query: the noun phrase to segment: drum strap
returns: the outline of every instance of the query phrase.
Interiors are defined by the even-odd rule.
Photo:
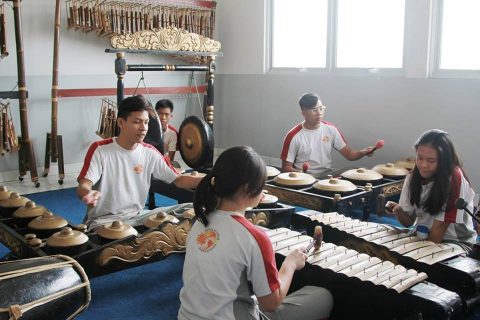
[[[88,279],[84,278],[84,283],[63,290],[23,305],[13,305],[9,307],[0,307],[0,312],[8,312],[10,317],[9,320],[16,320],[21,318],[23,314],[34,308],[42,305],[56,299],[60,298],[80,289],[87,287],[88,292],[90,283]],[[75,260],[67,262],[63,262],[40,266],[2,273],[0,275],[0,281],[6,279],[12,278],[32,273],[36,273],[57,268],[61,268],[76,264]],[[87,302],[81,306],[79,308],[69,319],[72,319],[88,306],[90,297]]]

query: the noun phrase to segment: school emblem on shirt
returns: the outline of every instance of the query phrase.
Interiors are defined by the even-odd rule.
[[[200,250],[204,252],[207,252],[213,249],[216,245],[219,239],[219,235],[217,231],[211,228],[208,228],[203,232],[198,235],[196,239],[197,244]]]
[[[135,165],[133,169],[136,174],[141,174],[139,173],[143,172],[144,168],[143,165],[139,164]]]
[[[330,137],[326,135],[322,137],[322,142],[325,143],[329,143],[330,139]]]

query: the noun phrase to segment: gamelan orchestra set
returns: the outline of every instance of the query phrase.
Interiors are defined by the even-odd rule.
[[[322,286],[331,291],[335,300],[334,314],[337,319],[391,319],[449,319],[463,316],[480,304],[480,261],[468,256],[459,247],[446,243],[438,244],[419,238],[413,230],[369,221],[371,214],[382,216],[386,200],[399,197],[405,177],[414,166],[414,160],[409,158],[378,165],[370,169],[359,168],[346,171],[341,176],[320,180],[303,172],[282,173],[275,167],[267,166],[266,195],[258,206],[247,211],[246,216],[252,223],[265,230],[274,248],[278,266],[292,249],[310,244],[316,227],[322,226],[322,240],[320,248],[310,251],[306,267],[295,273],[292,290],[308,284]],[[194,191],[180,189],[157,180],[152,182],[148,204],[153,213],[137,226],[116,221],[89,232],[83,224],[73,224],[25,196],[0,186],[0,241],[12,251],[13,259],[0,263],[0,319],[71,319],[88,307],[91,297],[89,279],[135,266],[165,259],[171,254],[185,252],[186,238],[195,218],[191,203]],[[115,71],[117,77],[116,102],[103,97],[97,134],[105,139],[116,135],[116,115],[118,102],[134,92],[124,87],[123,79],[127,71],[193,71],[205,73],[203,112],[205,121],[195,116],[186,117],[179,130],[179,149],[183,160],[193,170],[183,174],[204,175],[213,165],[214,77],[216,57],[221,57],[220,43],[212,39],[215,22],[215,1],[120,1],[66,0],[68,28],[85,32],[92,31],[103,37],[108,37],[112,48],[105,50],[116,54]],[[33,183],[39,185],[32,145],[28,135],[26,112],[21,112],[21,137],[16,136],[8,104],[0,102],[0,153],[19,152],[20,178],[30,171]],[[50,161],[59,163],[59,184],[64,180],[62,138],[57,129],[57,111],[58,95],[75,94],[58,89],[58,61],[52,82],[52,131],[48,133],[44,175],[48,174]],[[125,55],[139,52],[170,55],[189,63],[183,65],[139,65],[127,64]],[[19,100],[21,110],[26,110],[27,95],[24,75],[21,37],[17,37],[19,89],[8,97]],[[8,8],[2,3],[0,7],[0,52],[3,58],[8,56],[5,13]],[[146,141],[163,149],[158,121],[153,115]],[[178,200],[179,204],[168,208],[156,209],[154,193],[159,193]],[[58,57],[61,0],[56,0],[54,62]],[[9,0],[14,11],[15,32],[20,33],[20,0]],[[361,211],[361,220],[350,216],[353,210]],[[308,210],[295,212],[297,206]]]

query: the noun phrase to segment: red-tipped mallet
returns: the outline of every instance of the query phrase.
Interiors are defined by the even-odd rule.
[[[374,148],[369,152],[369,154],[372,153],[378,149],[381,149],[384,145],[384,140],[380,140],[376,141]]]
[[[320,226],[316,226],[314,230],[313,239],[311,243],[309,244],[305,250],[305,253],[308,253],[313,247],[315,250],[315,251],[319,250],[321,246],[323,238],[323,234],[322,227]]]
[[[303,173],[307,172],[310,167],[310,164],[307,162],[305,162],[302,167],[302,172],[305,172]]]

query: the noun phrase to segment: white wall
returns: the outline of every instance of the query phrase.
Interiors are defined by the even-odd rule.
[[[29,98],[27,102],[30,136],[33,142],[38,166],[43,166],[45,153],[45,137],[51,126],[51,94],[55,0],[22,0],[22,22],[25,62],[26,81]],[[60,44],[59,85],[60,89],[95,88],[115,88],[117,79],[114,70],[115,54],[103,52],[110,47],[108,39],[98,37],[94,32],[86,33],[67,29],[66,23],[65,2],[61,0],[62,12]],[[63,135],[64,156],[66,164],[82,162],[87,149],[91,142],[100,139],[95,133],[98,123],[101,97],[83,97],[81,98],[63,98],[59,100],[58,115],[58,132]],[[15,44],[13,10],[6,6],[7,22],[7,44],[10,55],[0,61],[0,91],[8,91],[13,89],[17,81],[16,48]],[[190,77],[189,72],[145,72],[145,81],[147,86],[158,87],[188,86]],[[200,114],[197,96],[192,97],[187,111],[188,98],[177,96],[150,96],[153,103],[162,98],[171,98],[175,105],[173,125],[178,127],[186,114]],[[167,63],[188,64],[181,61],[159,56],[126,54],[126,61],[131,64],[150,63],[163,64]],[[17,154],[0,157],[0,172],[18,169]],[[136,87],[140,76],[139,72],[131,72],[126,74],[125,87]],[[18,100],[12,100],[11,104],[16,132],[20,135]],[[204,75],[200,74],[195,77],[198,85],[204,85]],[[116,97],[112,96],[107,97],[115,101]],[[199,98],[203,102],[203,95]]]
[[[260,153],[269,157],[279,157],[283,138],[291,127],[302,120],[297,101],[302,93],[310,91],[317,92],[327,107],[326,120],[333,122],[342,130],[351,146],[357,148],[374,144],[377,139],[385,139],[386,145],[372,158],[365,158],[358,161],[358,165],[369,166],[395,160],[413,155],[412,145],[420,134],[429,128],[440,128],[449,132],[464,162],[466,170],[476,189],[480,191],[480,171],[477,163],[480,158],[480,149],[475,142],[479,136],[478,121],[480,114],[480,80],[456,79],[432,79],[426,77],[428,60],[429,38],[423,32],[429,30],[430,0],[407,0],[407,23],[405,31],[405,75],[385,77],[376,76],[320,75],[311,75],[303,73],[277,74],[265,71],[266,33],[266,11],[267,1],[249,0],[240,1],[226,0],[219,3],[217,13],[218,21],[217,28],[224,55],[219,61],[219,75],[217,79],[216,103],[217,107],[216,145],[223,148],[240,144],[250,144]],[[347,162],[336,154],[336,164],[342,165]]]

